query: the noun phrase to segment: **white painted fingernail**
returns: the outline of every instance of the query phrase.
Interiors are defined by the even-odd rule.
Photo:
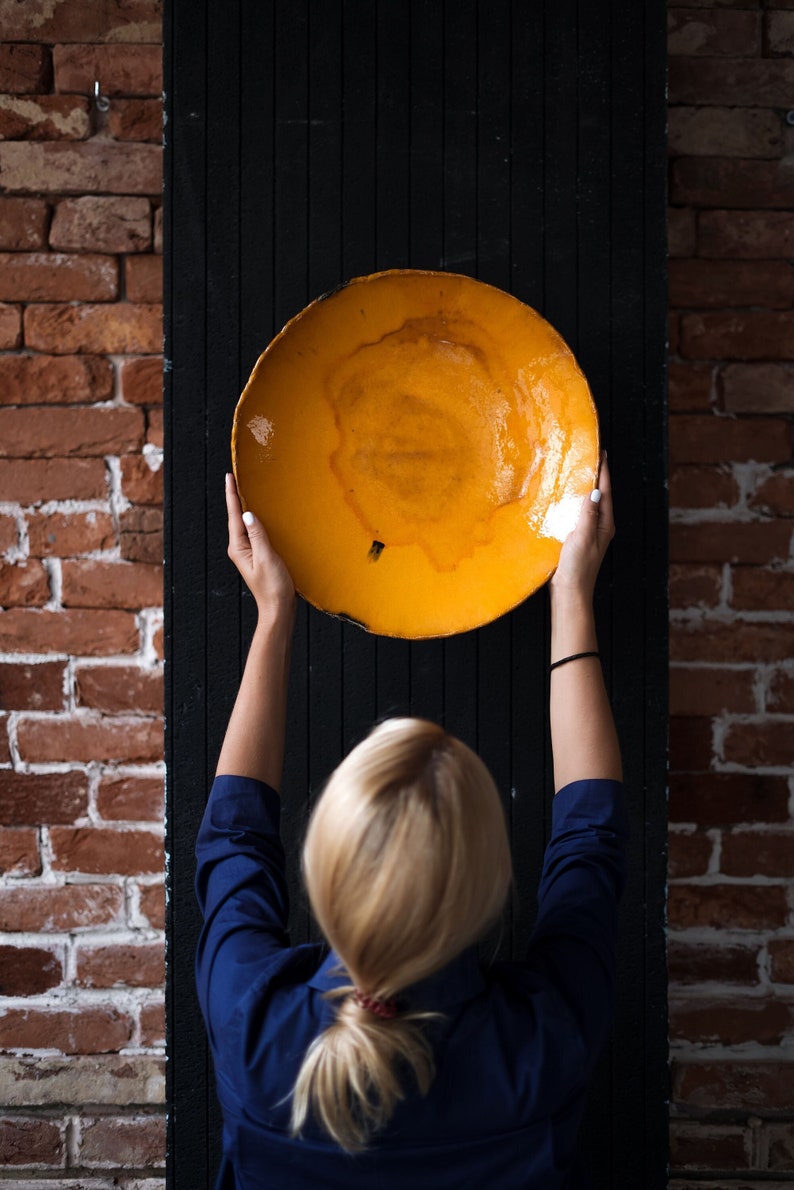
[[[243,513],[242,518],[244,523],[249,527],[253,524],[255,519],[254,515],[251,511],[247,511]]]
[[[601,499],[601,493],[599,489],[596,489],[591,492],[590,497],[591,502],[595,504],[599,503]]]

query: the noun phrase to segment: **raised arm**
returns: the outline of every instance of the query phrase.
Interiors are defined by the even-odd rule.
[[[550,677],[550,716],[555,792],[576,780],[598,778],[622,779],[622,767],[618,739],[598,656],[586,656],[553,668]],[[593,611],[593,594],[596,578],[614,531],[611,485],[606,456],[602,457],[598,489],[584,501],[577,526],[564,543],[558,568],[550,582],[551,620],[551,663],[582,653],[596,652],[598,648]]]
[[[226,493],[229,533],[228,553],[256,600],[258,617],[241,684],[226,733],[217,768],[217,775],[233,775],[256,778],[279,790],[283,764],[290,649],[295,609],[295,589],[285,565],[273,549],[262,523],[249,511],[243,516],[233,476],[226,475]]]

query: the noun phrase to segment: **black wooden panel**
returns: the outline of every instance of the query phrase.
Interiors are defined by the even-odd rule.
[[[388,267],[447,268],[499,285],[542,311],[569,338],[592,384],[618,493],[619,533],[599,588],[597,608],[601,644],[623,743],[634,822],[631,883],[625,906],[615,1039],[598,1072],[585,1137],[597,1187],[655,1189],[665,1184],[664,797],[666,660],[664,447],[664,6],[620,0],[267,0],[169,0],[166,17],[167,179],[167,549],[170,1151],[168,1184],[189,1190],[212,1185],[218,1158],[219,1123],[207,1050],[193,990],[193,952],[199,924],[192,891],[192,845],[252,625],[253,608],[225,557],[222,482],[234,404],[256,357],[277,330],[312,298],[353,276]],[[493,771],[508,809],[517,891],[501,944],[505,953],[520,953],[527,940],[551,809],[550,755],[546,728],[548,609],[544,591],[495,624],[449,640],[412,643],[379,639],[303,607],[296,628],[284,790],[287,851],[296,855],[312,798],[335,763],[380,715],[405,712],[437,718],[480,751]],[[295,861],[290,873],[294,941],[312,935]]]

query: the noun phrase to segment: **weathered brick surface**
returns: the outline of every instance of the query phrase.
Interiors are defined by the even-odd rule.
[[[76,673],[76,695],[78,705],[108,714],[144,712],[163,714],[163,676],[161,670],[144,669],[139,667],[96,665],[79,667]]]
[[[65,1164],[65,1139],[61,1129],[53,1122],[39,1118],[27,1119],[18,1117],[0,1118],[0,1151],[4,1165],[13,1167],[18,1166],[37,1165],[59,1167]]]
[[[43,200],[35,199],[15,198],[0,196],[0,250],[34,250],[46,247],[49,216],[47,204]]]
[[[157,353],[162,351],[162,308],[156,304],[109,303],[105,305],[84,304],[79,306],[55,304],[30,305],[26,308],[24,318],[25,345],[33,349],[46,352],[70,354],[76,352],[119,354],[134,353]]]
[[[112,301],[118,297],[118,267],[114,258],[108,256],[37,253],[1,253],[0,258],[0,300],[46,301]]]
[[[65,607],[127,608],[158,607],[162,600],[162,571],[160,567],[140,563],[91,561],[64,562],[62,568],[62,601]],[[121,682],[125,674],[117,675]]]
[[[142,1117],[102,1118],[85,1124],[81,1133],[80,1154],[80,1163],[89,1168],[148,1168],[162,1166],[165,1162],[165,1121],[163,1117],[150,1115]]]
[[[113,548],[116,540],[113,518],[109,512],[93,511],[82,513],[30,513],[27,519],[28,537],[30,554],[34,557],[59,557],[66,558]]]
[[[11,406],[31,404],[82,404],[94,401],[107,401],[113,394],[113,368],[111,362],[100,356],[61,356],[20,354],[0,356],[0,404]]]
[[[152,246],[152,220],[151,207],[148,199],[135,197],[84,196],[58,202],[55,207],[49,239],[52,248],[73,251],[89,250],[124,253],[146,251]]]
[[[63,962],[56,951],[31,946],[25,947],[9,945],[0,945],[0,996],[25,996],[43,993],[59,985],[63,978]]]
[[[95,988],[110,988],[120,986],[151,988],[160,986],[165,979],[164,948],[161,942],[136,945],[111,945],[90,947],[85,946],[78,949],[76,963],[76,982],[81,986]]]
[[[130,1042],[133,1028],[131,1017],[115,1009],[97,1006],[75,1011],[63,1011],[40,1009],[7,1009],[0,1012],[0,1047],[8,1051],[57,1050],[65,1054],[98,1054],[118,1051]]]
[[[77,459],[73,458],[36,460],[25,458],[0,460],[0,501],[17,502],[24,506],[53,501],[74,500],[92,500],[105,497],[107,493],[108,479],[103,458]]]
[[[755,108],[711,107],[681,107],[670,109],[668,141],[671,152],[684,156],[714,155],[777,159],[780,155],[783,142],[783,134],[779,117],[774,112]]]
[[[731,363],[720,370],[720,387],[723,405],[726,410],[733,413],[794,413],[794,365],[774,363],[751,364]]]
[[[780,161],[720,158],[716,157],[684,157],[673,161],[671,171],[671,198],[674,203],[690,204],[697,208],[729,208],[733,210],[766,208],[775,209],[788,209],[794,200],[794,171],[784,168]]]
[[[48,91],[52,80],[52,55],[48,46],[9,42],[0,46],[0,94],[40,94]]]
[[[161,356],[156,358],[138,359],[126,362],[121,368],[121,383],[124,400],[133,404],[145,405],[158,404],[162,401],[163,383],[163,364]]]
[[[158,777],[136,777],[112,775],[104,778],[100,783],[97,793],[97,808],[101,817],[106,820],[150,821],[154,822],[162,820],[164,795],[163,780]],[[142,904],[144,899],[143,892],[157,894],[157,889],[146,889],[141,892]]]
[[[66,761],[88,763],[93,761],[143,763],[158,761],[162,755],[162,724],[159,720],[126,717],[122,720],[96,717],[64,717],[40,719],[23,717],[18,724],[18,740],[20,755],[24,761],[34,763]]]
[[[57,823],[71,823],[88,813],[88,784],[86,774],[80,770],[54,773],[30,773],[0,768],[0,818],[6,825],[41,825]],[[21,699],[8,704],[17,707],[23,703]],[[48,668],[48,663],[43,664],[32,668]]]
[[[162,139],[163,111],[161,100],[151,99],[123,99],[114,101],[111,105],[108,124],[111,135],[117,140],[150,143],[157,143]]]
[[[123,195],[159,195],[162,185],[162,156],[160,146],[141,144],[120,144],[110,141],[88,141],[83,143],[46,142],[8,142],[0,145],[0,180],[7,193],[83,194],[86,190],[101,193]]]
[[[161,38],[161,6],[158,0],[109,0],[101,5],[77,4],[72,0],[27,0],[24,27],[25,40],[50,44],[62,42],[142,42],[159,43]],[[20,8],[18,0],[0,0],[0,40],[13,41],[20,39]]]
[[[129,875],[161,872],[163,865],[163,841],[158,832],[127,829],[97,828],[74,829],[55,826],[50,833],[54,853],[53,866],[56,870],[94,874],[112,874]]]
[[[12,707],[16,710],[55,711],[64,709],[66,700],[66,672],[64,661],[55,662],[19,663],[0,662],[0,706]],[[0,770],[0,791],[8,774]],[[0,814],[2,820],[7,821],[5,814]]]
[[[61,44],[53,46],[52,57],[56,91],[64,93],[73,92],[80,94],[91,93],[95,79],[101,79],[103,93],[107,96],[160,96],[162,92],[162,50],[158,44],[117,45],[111,44]]]
[[[84,140],[89,136],[91,128],[88,99],[74,97],[49,95],[43,96],[0,95],[0,136],[6,140],[31,140],[52,142],[62,140]]]
[[[140,644],[140,633],[133,613],[115,610],[90,610],[54,611],[30,609],[12,609],[0,616],[0,651],[9,653],[70,654],[93,657],[136,653]]]

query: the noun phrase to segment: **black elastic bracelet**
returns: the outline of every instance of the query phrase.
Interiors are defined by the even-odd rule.
[[[568,662],[587,657],[599,657],[599,653],[596,651],[587,651],[571,655],[561,659],[553,663],[549,666],[549,673]]]

